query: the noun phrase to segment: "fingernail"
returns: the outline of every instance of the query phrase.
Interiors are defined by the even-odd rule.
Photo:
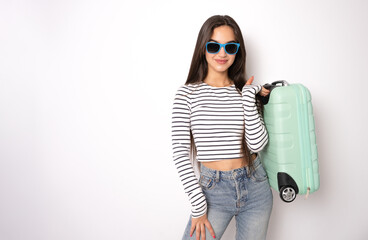
[[[215,236],[212,237],[215,238]]]

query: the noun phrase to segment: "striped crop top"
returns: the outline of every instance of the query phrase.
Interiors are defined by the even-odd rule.
[[[256,94],[261,90],[261,85],[245,85],[240,94],[234,85],[226,87],[214,87],[204,83],[190,84],[181,86],[177,92],[174,100],[172,116],[172,136],[173,158],[175,164],[185,191],[189,198],[191,205],[192,217],[195,218],[202,216],[206,213],[207,209],[206,199],[195,175],[193,167],[190,160],[190,130],[192,133],[197,151],[196,158],[198,162],[214,161],[238,158],[242,158],[241,145],[244,136],[247,146],[251,152],[257,152],[261,151],[268,141],[268,135],[262,119],[257,110],[255,98]]]

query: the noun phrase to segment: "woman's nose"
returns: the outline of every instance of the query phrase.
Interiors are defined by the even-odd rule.
[[[226,56],[226,53],[224,47],[221,47],[219,52],[218,55],[222,56]]]

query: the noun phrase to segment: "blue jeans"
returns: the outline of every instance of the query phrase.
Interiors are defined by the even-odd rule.
[[[229,171],[219,171],[207,168],[201,165],[201,172],[199,181],[207,200],[207,217],[212,226],[217,240],[221,238],[232,218],[235,216],[236,224],[236,240],[262,240],[266,239],[268,224],[272,209],[273,199],[272,193],[268,181],[267,175],[261,163],[259,155],[254,161],[255,170],[250,176],[248,167],[239,168]],[[197,239],[194,231],[192,238],[190,236],[191,216],[184,233],[183,239]],[[206,240],[214,240],[206,227]]]

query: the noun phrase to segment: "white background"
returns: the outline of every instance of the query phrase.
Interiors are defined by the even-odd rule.
[[[163,239],[180,239],[189,216],[189,204],[172,161],[171,138],[171,108],[175,92],[186,80],[198,32],[205,20],[214,14],[226,14],[232,16],[242,29],[247,49],[247,75],[254,75],[256,85],[281,79],[304,84],[311,91],[315,117],[320,169],[320,190],[314,193],[306,200],[301,195],[291,204],[282,203],[276,191],[268,235],[269,240],[294,239],[346,239],[357,240],[368,239],[367,208],[368,191],[367,124],[368,8],[368,1],[314,0],[310,1],[180,1],[70,1],[1,1],[0,8],[0,240]],[[233,221],[222,239],[233,239],[235,226]]]

